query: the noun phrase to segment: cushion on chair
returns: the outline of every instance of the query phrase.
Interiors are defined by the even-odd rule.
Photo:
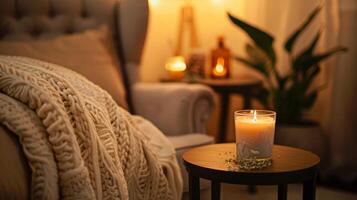
[[[187,134],[176,136],[168,136],[169,139],[171,143],[172,143],[176,150],[179,150],[188,149],[204,145],[208,144],[212,144],[214,140],[212,136],[209,136],[205,134],[193,133],[189,134]]]
[[[110,93],[114,100],[122,107],[127,108],[127,103],[125,99],[125,92],[119,69],[119,65],[114,47],[109,35],[108,29],[102,26],[98,29],[94,29],[79,33],[60,36],[53,39],[49,39],[43,38],[19,41],[20,40],[14,41],[8,40],[0,42],[0,54],[10,55],[25,56],[65,66],[83,75]]]

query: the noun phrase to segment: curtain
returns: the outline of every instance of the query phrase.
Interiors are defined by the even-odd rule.
[[[338,29],[339,31],[339,39],[340,43],[349,49],[348,53],[340,56],[336,62],[337,66],[334,70],[331,108],[329,123],[329,134],[331,143],[332,163],[332,169],[331,173],[335,175],[343,181],[348,182],[352,182],[357,180],[357,156],[356,152],[357,130],[357,119],[356,115],[357,111],[357,39],[356,35],[357,29],[357,1],[353,0],[339,0],[339,10],[340,24]]]

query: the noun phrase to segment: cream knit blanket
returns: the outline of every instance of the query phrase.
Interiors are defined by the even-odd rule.
[[[20,142],[32,171],[31,199],[161,199],[165,200],[181,198],[182,183],[175,156],[171,154],[162,157],[156,150],[161,148],[151,142],[149,137],[137,124],[135,118],[118,106],[107,93],[81,76],[74,72],[59,66],[27,58],[17,57],[0,56],[0,123],[6,126],[20,138]],[[162,136],[156,136],[164,140]],[[171,147],[167,148],[172,151]]]

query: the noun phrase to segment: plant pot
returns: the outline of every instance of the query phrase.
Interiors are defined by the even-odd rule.
[[[278,124],[277,126],[275,138],[275,144],[285,145],[288,146],[300,148],[314,153],[320,157],[321,161],[320,165],[322,169],[325,167],[329,159],[329,150],[328,139],[321,128],[318,123],[312,123],[308,124],[299,125],[291,124]]]

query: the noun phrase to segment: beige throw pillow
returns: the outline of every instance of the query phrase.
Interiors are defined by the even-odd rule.
[[[125,92],[123,83],[119,69],[119,65],[114,47],[108,31],[107,27],[102,27],[100,28],[86,31],[82,33],[60,36],[53,39],[44,39],[20,41],[0,41],[0,54],[11,55],[24,56],[37,59],[64,66],[77,72],[83,75],[91,81],[98,85],[109,93],[120,106],[127,108],[127,104],[125,96]]]

